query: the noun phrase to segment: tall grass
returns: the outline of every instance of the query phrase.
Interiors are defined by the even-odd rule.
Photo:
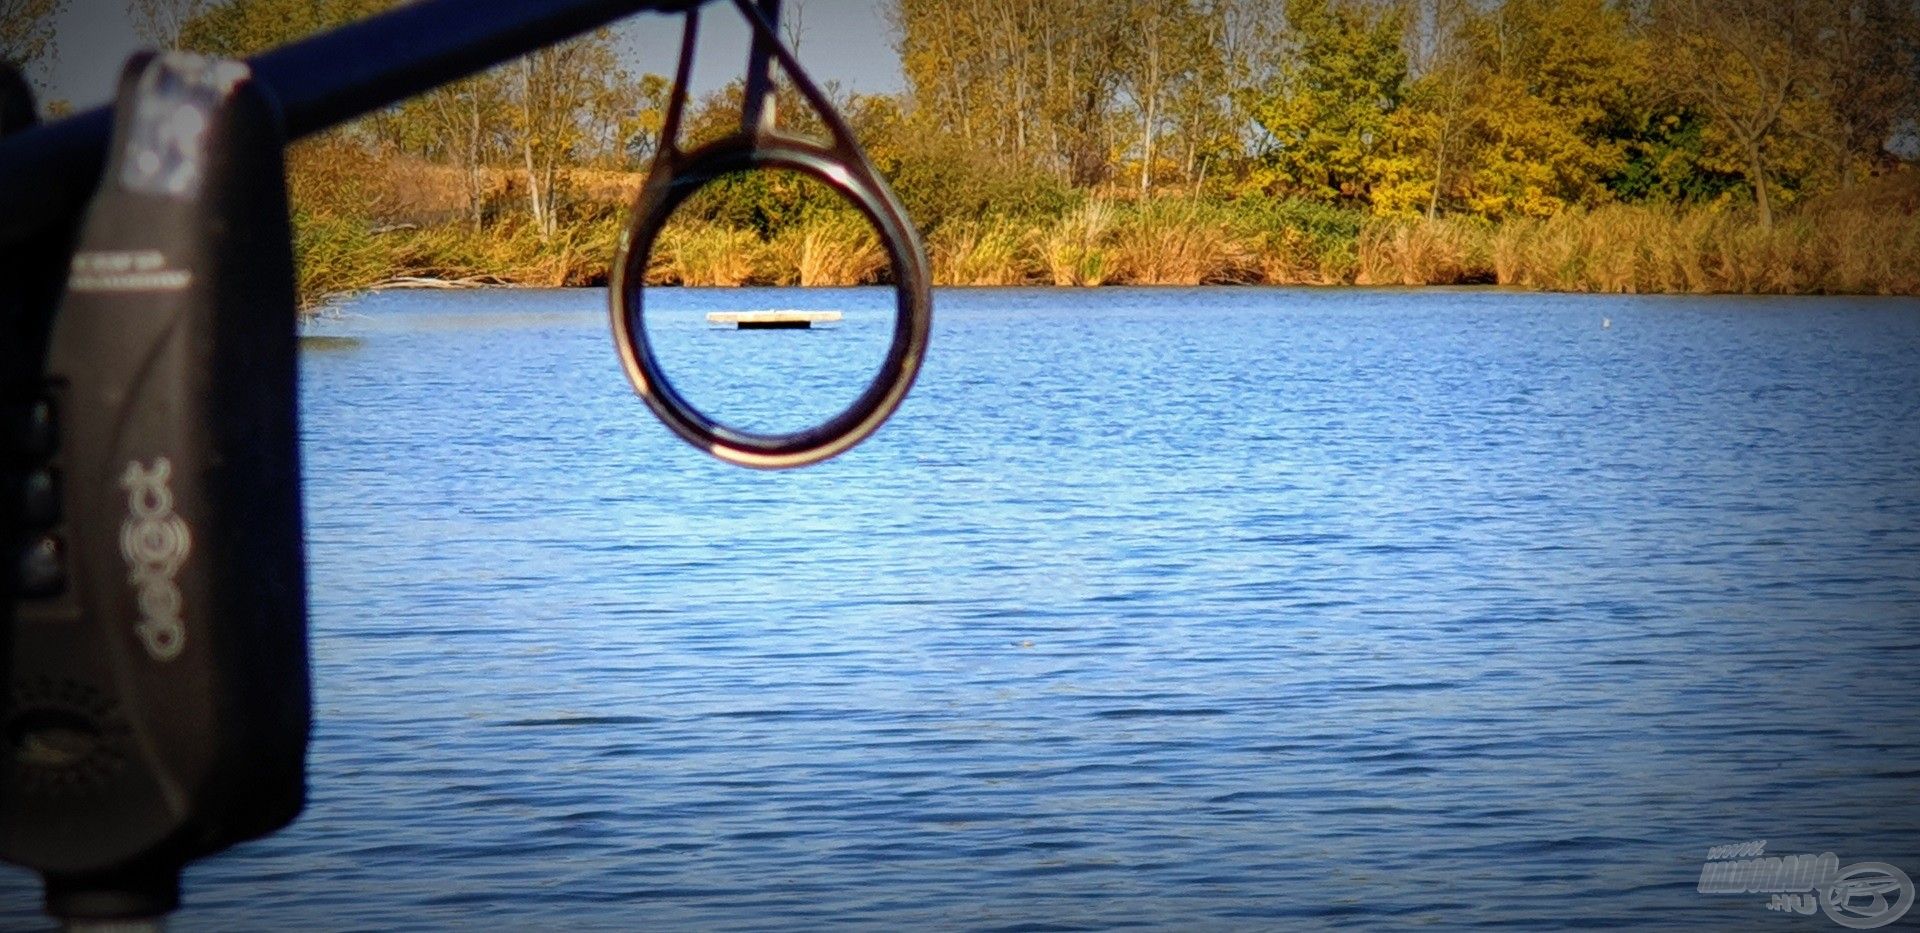
[[[1487,228],[1466,219],[1445,219],[1371,223],[1361,231],[1357,245],[1355,284],[1413,286],[1491,283],[1495,278]]]
[[[363,222],[301,212],[293,217],[293,248],[296,270],[296,285],[302,310],[309,310],[328,296],[362,290],[387,277],[393,265],[387,252],[372,236]]]
[[[817,217],[786,229],[762,250],[762,265],[770,284],[797,284],[803,287],[861,285],[876,282],[887,268],[888,259],[873,230],[859,215],[834,213]]]
[[[1463,218],[1370,223],[1359,236],[1357,284],[1428,285],[1489,283],[1545,291],[1611,293],[1920,294],[1920,215],[1867,208],[1855,203],[1828,209],[1812,209],[1783,219],[1770,229],[1761,227],[1749,211],[1738,209],[1677,209],[1669,206],[1614,205],[1537,220],[1516,220],[1497,227]]]
[[[1038,280],[1040,265],[1031,247],[1038,234],[1033,228],[1003,220],[949,224],[935,231],[929,239],[928,248],[935,284],[946,286],[1009,286],[1030,284]]]
[[[1261,280],[1254,245],[1236,233],[1226,215],[1218,207],[1189,199],[1155,199],[1132,205],[1115,229],[1112,248],[1114,281],[1128,284],[1193,286],[1205,284],[1251,283]]]
[[[1059,286],[1097,286],[1106,284],[1111,273],[1112,257],[1107,240],[1113,221],[1113,206],[1108,202],[1096,199],[1087,202],[1061,216],[1043,235],[1043,260],[1052,284]]]
[[[655,247],[657,263],[649,268],[650,278],[657,275],[656,284],[730,287],[748,284],[753,279],[761,243],[751,231],[707,223],[673,223],[663,230]]]
[[[1357,273],[1358,241],[1366,220],[1362,212],[1319,202],[1290,199],[1251,198],[1233,202],[1229,209],[1235,223],[1253,247],[1261,283],[1277,285],[1328,285],[1352,283]]]
[[[1920,294],[1920,216],[1859,208],[1808,211],[1785,218],[1770,229],[1760,227],[1748,212],[1738,210],[1681,212],[1668,207],[1610,206],[1590,212],[1573,212],[1549,219],[1508,224],[1493,235],[1499,283],[1542,290],[1627,293]]]

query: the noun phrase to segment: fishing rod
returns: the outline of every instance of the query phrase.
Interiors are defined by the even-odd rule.
[[[930,280],[917,232],[842,118],[778,36],[779,0],[730,0],[753,32],[740,131],[689,151],[678,144],[703,0],[424,0],[239,62],[178,53],[136,55],[123,70],[115,104],[39,127],[24,82],[0,65],[0,740],[0,857],[42,874],[48,913],[71,925],[155,922],[178,906],[180,871],[192,861],[279,830],[302,810],[311,705],[298,443],[296,297],[284,168],[287,143],[642,10],[684,15],[683,42],[664,134],[611,271],[610,314],[617,355],[636,392],[675,434],[723,460],[759,468],[795,467],[839,454],[871,434],[899,404],[917,375],[930,327]],[[781,436],[729,428],[688,403],[662,374],[645,331],[645,275],[659,232],[685,198],[720,178],[774,168],[822,181],[871,223],[893,265],[895,332],[879,374],[847,410],[816,427]],[[777,69],[821,119],[829,138],[814,141],[781,130],[772,100]]]
[[[696,8],[703,0],[545,0],[535,3],[506,0],[416,0],[382,14],[256,55],[245,62],[253,81],[275,101],[288,142],[310,135],[642,11],[675,12]],[[104,105],[0,141],[0,242],[71,216],[84,208],[106,163],[114,109]]]
[[[652,170],[642,188],[610,280],[611,320],[621,361],[635,389],[662,422],[690,444],[728,462],[761,469],[779,469],[805,465],[835,456],[865,439],[891,416],[913,384],[926,348],[931,325],[931,279],[923,249],[901,203],[860,148],[850,128],[775,33],[778,0],[732,0],[754,31],[740,125],[736,132],[687,152],[678,141],[699,27],[699,11],[688,11],[676,76]],[[875,230],[890,260],[896,301],[892,340],[879,372],[850,406],[821,424],[788,434],[762,434],[730,428],[691,404],[673,387],[656,357],[644,322],[645,277],[658,239],[677,207],[713,182],[748,172],[771,169],[788,170],[818,181],[855,206]],[[826,126],[830,139],[822,143],[779,130],[771,98],[771,66],[777,63]]]

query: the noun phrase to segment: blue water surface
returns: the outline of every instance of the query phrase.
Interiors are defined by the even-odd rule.
[[[1709,846],[1765,839],[1769,855],[1827,851],[1920,873],[1920,305],[1900,300],[1544,296],[1494,291],[1100,289],[944,291],[922,381],[892,423],[849,455],[800,473],[731,468],[682,445],[655,422],[618,372],[598,291],[385,292],[348,304],[314,331],[358,340],[312,346],[301,359],[316,711],[308,811],[288,830],[192,868],[174,930],[1015,928],[1019,930],[1447,927],[1839,930],[1828,919],[1768,912],[1766,896],[1697,893]],[[830,332],[706,333],[706,352],[752,355],[775,345],[814,376],[730,383],[732,364],[675,370],[746,422],[820,408],[845,356],[877,353],[885,315],[854,315]],[[657,308],[872,306],[871,293],[659,291]],[[31,876],[0,874],[0,927],[41,925]]]

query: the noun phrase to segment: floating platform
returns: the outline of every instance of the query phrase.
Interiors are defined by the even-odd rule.
[[[817,324],[831,324],[840,322],[843,316],[841,311],[774,310],[770,311],[724,312],[711,312],[706,315],[708,325],[732,326],[742,330],[751,329],[808,329]]]

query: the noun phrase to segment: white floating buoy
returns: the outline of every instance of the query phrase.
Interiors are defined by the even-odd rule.
[[[1611,321],[1610,318],[1603,318],[1603,329],[1610,329],[1611,325]]]

